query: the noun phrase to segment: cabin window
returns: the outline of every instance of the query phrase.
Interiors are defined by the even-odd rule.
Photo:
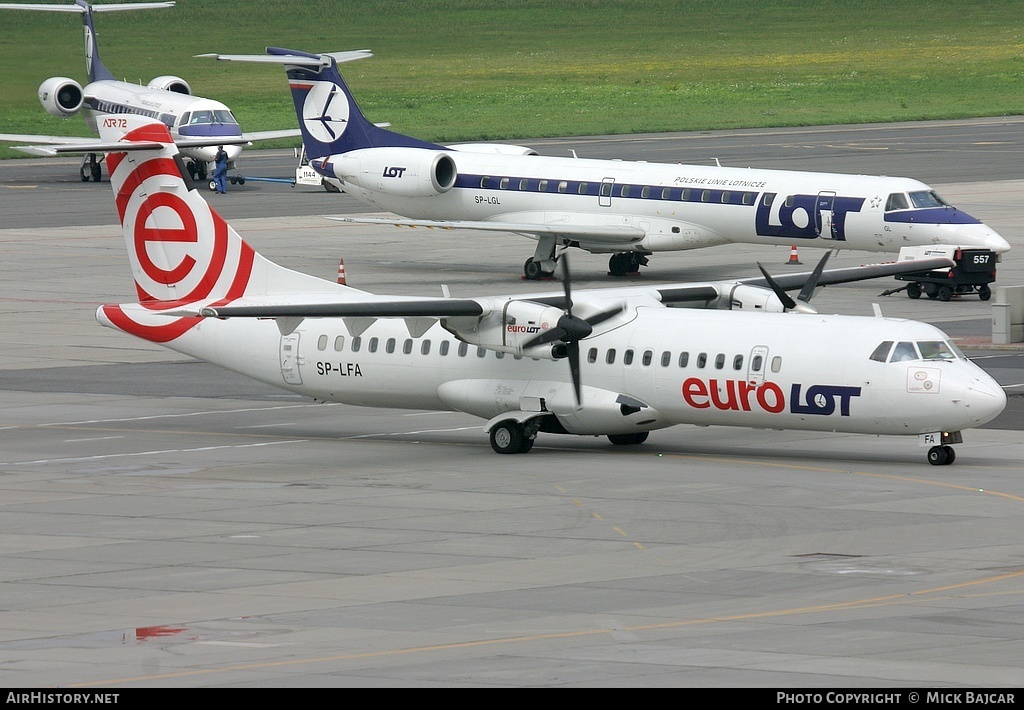
[[[538,191],[543,192],[547,191],[548,184],[548,180],[540,180],[538,186]]]
[[[620,196],[624,198],[629,196],[630,192],[630,185],[622,185],[620,189]]]
[[[786,197],[785,203],[785,207],[789,208],[793,207],[795,203],[795,197],[791,195]]]
[[[339,352],[343,350],[345,337],[340,335],[335,338],[334,343],[334,350]]]
[[[588,183],[584,182],[581,182],[578,187],[578,194],[582,195],[586,195],[588,192]]]
[[[670,351],[664,351],[661,356],[661,367],[669,367],[672,359],[672,355]]]
[[[957,359],[957,354],[945,341],[918,341],[917,344],[923,359],[928,360],[950,360]]]
[[[765,207],[770,207],[777,193],[765,193],[762,200],[762,205]]]
[[[761,355],[756,355],[752,358],[751,365],[751,372],[760,372],[763,366],[763,359]]]
[[[702,369],[706,366],[707,358],[707,353],[701,353],[697,356],[696,367]]]
[[[322,351],[326,350],[328,341],[328,336],[326,335],[319,336],[317,345],[318,349]]]
[[[670,198],[671,192],[670,188],[664,188],[662,191],[661,195],[661,199],[664,200],[669,200]]]
[[[909,193],[910,198],[915,208],[929,208],[950,206],[936,192],[930,191],[916,191]]]
[[[885,211],[901,210],[905,210],[909,208],[909,205],[905,195],[902,193],[893,193],[888,196]]]
[[[736,355],[733,360],[733,369],[737,371],[741,370],[743,365],[743,355]]]
[[[368,348],[369,352],[374,353],[377,351],[378,346],[378,342],[379,342],[377,337],[374,337],[369,340]]]
[[[413,347],[413,343],[412,339],[406,339],[403,344],[403,354],[411,354]]]
[[[587,356],[587,362],[593,364],[591,363],[596,363],[597,357],[597,352],[598,352],[596,348],[589,348]]]
[[[431,342],[429,339],[425,339],[421,344],[420,350],[422,355],[429,355],[431,347]]]
[[[519,189],[520,191],[524,191],[528,189],[528,180],[526,179],[521,179],[519,183]]]
[[[644,186],[641,191],[641,198],[648,198],[650,195],[650,187],[648,186]]]
[[[616,349],[609,349],[606,355],[606,364],[614,364],[616,357]]]
[[[496,351],[495,354],[496,359],[502,359],[504,358],[506,353],[501,351]]]
[[[650,350],[645,350],[642,356],[642,360],[641,361],[643,366],[650,366],[653,358],[653,352]]]
[[[781,356],[774,356],[771,362],[771,369],[773,373],[778,373],[781,369],[782,360]]]
[[[449,352],[450,346],[450,342],[446,340],[442,341],[439,347],[439,352],[441,356],[447,356]]]
[[[462,357],[466,356],[468,352],[468,344],[464,342],[460,342],[458,349],[458,356]]]
[[[353,337],[351,345],[351,352],[358,352],[361,347],[361,337]]]
[[[689,356],[689,352],[681,352],[678,359],[678,364],[680,368],[686,368],[688,364]]]
[[[628,349],[624,351],[623,360],[623,365],[631,365],[633,361],[634,353],[633,349]]]
[[[560,181],[558,184],[557,191],[560,193],[565,193],[567,189],[568,185],[567,181]]]
[[[701,201],[706,203],[710,202],[711,194],[710,190],[704,190],[701,194]]]
[[[724,191],[721,196],[721,202],[726,204],[730,202],[731,197],[731,193],[728,191]]]
[[[883,363],[887,361],[889,352],[893,346],[893,341],[884,341],[878,345],[869,357],[870,360]]]
[[[720,353],[716,356],[715,363],[715,369],[723,369],[725,362],[726,357],[724,353]]]
[[[386,340],[385,349],[386,353],[390,354],[394,353],[396,344],[396,340],[394,338],[390,338]]]
[[[683,189],[681,193],[680,199],[683,201],[689,201],[691,194],[691,189]]]
[[[482,347],[478,347],[477,350],[477,358],[481,358],[485,357],[487,353],[486,349]]]
[[[613,184],[610,182],[603,182],[600,187],[600,196],[606,197],[610,197],[612,194]]]
[[[898,342],[892,354],[890,362],[899,362],[919,359],[915,345],[911,342]]]
[[[744,193],[742,199],[742,203],[745,205],[752,205],[754,200],[754,193]]]
[[[489,183],[490,179],[489,176],[482,176],[480,182],[480,188],[485,189],[489,187]]]
[[[508,187],[509,182],[509,178],[505,177],[502,177],[499,183],[499,188],[502,189],[507,189]]]

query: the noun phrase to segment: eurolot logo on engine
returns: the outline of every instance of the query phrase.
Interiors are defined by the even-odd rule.
[[[861,394],[861,387],[826,385],[811,385],[804,390],[804,385],[794,383],[791,387],[788,400],[782,388],[774,382],[766,381],[759,384],[745,381],[711,379],[706,382],[696,377],[689,377],[683,383],[681,389],[683,400],[694,409],[707,409],[713,407],[722,411],[761,411],[776,414],[786,411],[796,414],[831,415],[838,409],[840,416],[850,417],[851,400]]]

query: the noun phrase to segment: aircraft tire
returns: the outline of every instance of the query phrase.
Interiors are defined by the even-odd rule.
[[[88,182],[91,176],[91,172],[86,164],[82,164],[80,171],[81,181],[84,182]]]
[[[540,263],[536,261],[531,256],[524,264],[524,275],[527,280],[537,280],[551,275],[544,271]]]
[[[951,450],[951,447],[945,446],[933,446],[928,451],[927,456],[929,464],[936,466],[946,465],[949,461],[949,454],[947,450]]]
[[[490,442],[493,450],[500,454],[515,454],[528,452],[533,444],[533,440],[526,436],[522,424],[512,419],[500,421],[490,431]]]
[[[612,434],[607,437],[612,444],[621,446],[628,445],[638,445],[644,443],[649,436],[649,432],[643,431],[624,434]]]
[[[613,276],[622,276],[628,273],[630,265],[630,255],[627,253],[618,253],[609,258],[609,274]]]
[[[950,465],[955,461],[956,455],[955,450],[950,446],[947,445],[942,447],[945,451],[947,456],[946,460],[945,465]]]
[[[102,172],[101,167],[99,163],[91,163],[90,166],[91,177],[94,182],[100,182],[102,178]]]

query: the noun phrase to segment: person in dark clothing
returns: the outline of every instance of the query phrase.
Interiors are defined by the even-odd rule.
[[[215,168],[213,176],[216,187],[216,192],[220,194],[226,194],[226,178],[228,158],[227,154],[223,146],[218,146],[218,151],[215,157]]]

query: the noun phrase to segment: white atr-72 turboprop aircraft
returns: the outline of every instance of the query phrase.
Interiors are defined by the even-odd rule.
[[[733,242],[897,252],[903,247],[944,244],[1006,252],[1010,244],[981,221],[949,205],[930,186],[913,179],[806,172],[550,157],[520,146],[495,144],[436,145],[379,128],[364,118],[330,55],[267,47],[267,55],[201,55],[224,60],[280,63],[286,70],[310,166],[360,201],[411,219],[337,218],[343,221],[512,232],[538,240],[534,255],[523,265],[526,278],[539,278],[554,273],[557,247],[578,247],[593,253],[613,253],[608,268],[614,276],[637,271],[653,252],[693,249]]]
[[[229,169],[233,169],[244,145],[256,141],[299,136],[297,129],[243,133],[231,111],[223,103],[193,95],[190,85],[178,76],[168,75],[156,77],[145,86],[117,80],[100,60],[93,20],[94,13],[174,7],[174,2],[91,4],[85,0],[75,0],[75,4],[0,4],[1,9],[80,13],[83,21],[88,82],[85,87],[69,77],[50,77],[39,86],[38,95],[43,108],[51,115],[62,118],[82,113],[88,127],[95,132],[98,117],[115,114],[136,114],[157,118],[167,125],[187,159],[190,173],[199,180],[206,180],[219,145],[223,145],[229,160]],[[86,154],[80,169],[81,181],[98,181],[102,178],[101,164],[103,149],[98,139],[27,134],[0,134],[0,142],[30,142],[34,145],[14,146],[17,150],[35,155],[52,155],[72,152]],[[56,151],[54,146],[62,146],[64,150]]]
[[[640,444],[651,430],[685,424],[918,436],[933,465],[952,463],[961,430],[989,422],[1003,410],[1007,398],[998,383],[962,355],[946,335],[931,325],[899,319],[816,314],[808,304],[815,286],[953,264],[939,259],[824,271],[824,258],[813,272],[743,281],[627,287],[570,292],[567,267],[563,293],[467,298],[425,298],[376,295],[283,268],[261,257],[211,208],[189,178],[165,125],[151,119],[125,115],[100,119],[101,138],[113,148],[107,159],[139,302],[102,305],[96,315],[102,324],[317,400],[372,406],[461,411],[483,418],[495,452],[512,454],[529,451],[538,432],[607,436],[614,444]],[[797,304],[785,291],[801,289]]]

